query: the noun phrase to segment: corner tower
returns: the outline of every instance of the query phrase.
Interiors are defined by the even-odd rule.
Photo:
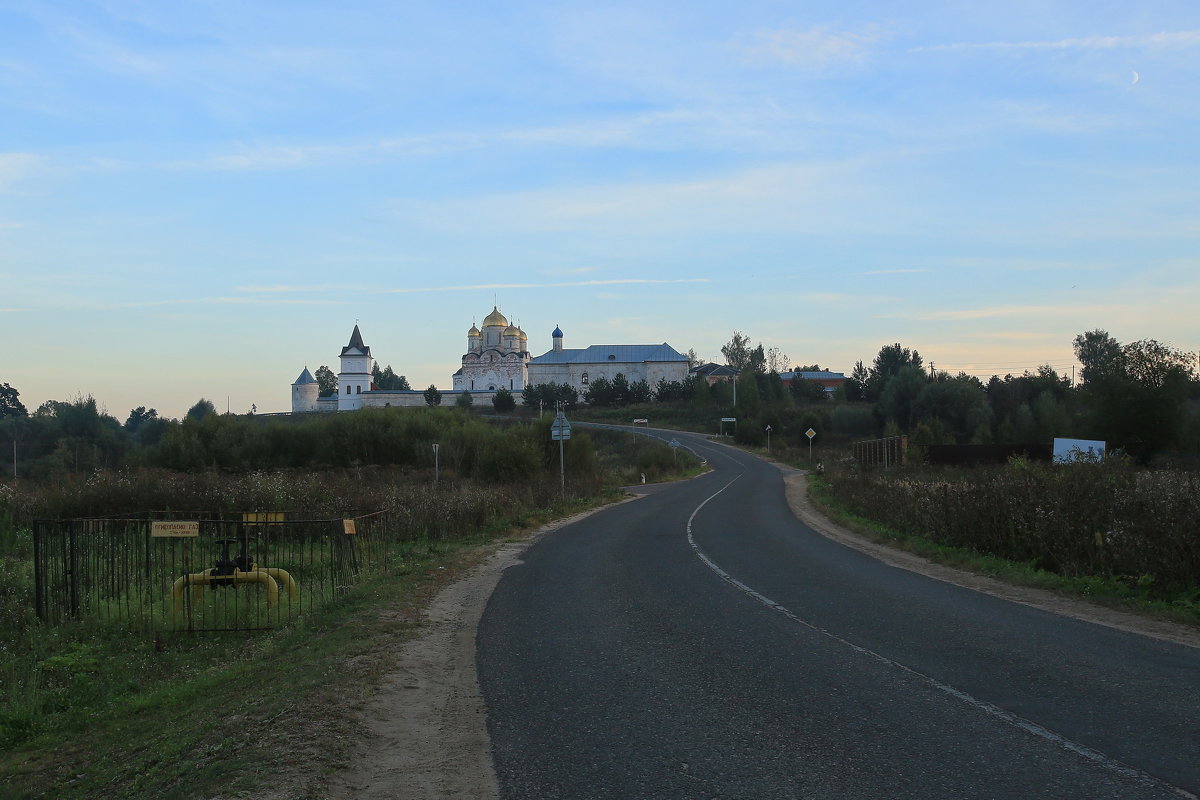
[[[306,366],[301,374],[292,385],[292,413],[306,413],[316,411],[318,406],[317,402],[319,394],[319,384]]]

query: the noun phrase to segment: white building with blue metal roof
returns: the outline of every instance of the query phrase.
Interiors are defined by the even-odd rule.
[[[461,366],[452,377],[453,389],[441,393],[440,405],[454,405],[462,393],[469,392],[474,405],[487,405],[501,388],[518,395],[528,385],[567,383],[583,395],[593,380],[603,377],[611,381],[619,373],[631,384],[644,380],[653,388],[660,380],[684,382],[689,376],[689,361],[667,343],[644,345],[594,345],[580,349],[567,349],[563,347],[564,334],[557,326],[552,334],[552,350],[532,359],[526,333],[494,307],[479,328],[473,324],[467,334],[467,352],[463,355]],[[319,397],[319,384],[307,367],[292,385],[292,413],[346,411],[366,407],[423,406],[427,403],[422,390],[378,390],[371,381],[374,359],[356,323],[348,344],[341,349],[336,396]]]
[[[531,359],[527,365],[529,385],[566,383],[582,394],[586,392],[591,382],[602,376],[610,381],[618,374],[623,375],[630,384],[644,380],[653,388],[660,380],[684,382],[688,377],[689,365],[688,358],[666,343],[641,345],[593,345],[580,349],[564,348],[564,334],[557,325],[552,334],[552,349],[543,355]]]

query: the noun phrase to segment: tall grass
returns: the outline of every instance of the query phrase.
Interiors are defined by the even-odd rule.
[[[1200,610],[1200,474],[1175,470],[1152,471],[1120,463],[1052,465],[1017,460],[1004,467],[963,470],[919,468],[867,471],[843,464],[825,475],[831,496],[851,511],[904,534],[923,536],[939,544],[1006,559],[1074,579],[1093,577],[1119,582],[1133,595]]]

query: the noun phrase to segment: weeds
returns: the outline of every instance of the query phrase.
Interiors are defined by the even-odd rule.
[[[1018,459],[1005,467],[964,471],[926,469],[863,470],[842,464],[816,483],[829,502],[858,517],[882,525],[887,536],[958,551],[969,558],[992,557],[1015,565],[1024,574],[1043,573],[1048,582],[1082,595],[1134,600],[1173,609],[1200,620],[1200,538],[1195,527],[1200,515],[1200,479],[1194,472],[1151,471],[1124,464],[1042,465]]]

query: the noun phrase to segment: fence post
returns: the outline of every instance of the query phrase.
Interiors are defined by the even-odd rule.
[[[34,550],[35,611],[38,618],[44,622],[46,618],[46,612],[43,594],[45,589],[44,584],[42,556],[42,546],[43,522],[37,519],[34,523],[34,538],[33,542]]]
[[[68,538],[70,589],[70,612],[72,617],[79,619],[78,579],[77,570],[78,566],[77,559],[76,537],[77,523],[72,522],[68,527],[69,534]]]

